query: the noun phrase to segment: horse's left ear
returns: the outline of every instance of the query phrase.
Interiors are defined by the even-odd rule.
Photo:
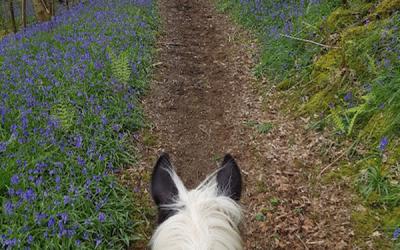
[[[220,193],[229,197],[239,202],[241,196],[242,186],[242,180],[240,170],[233,157],[229,154],[225,155],[225,156],[221,165],[221,169],[218,172],[216,177],[218,189]]]
[[[163,153],[159,158],[153,170],[151,182],[151,192],[153,199],[158,207],[172,203],[174,199],[178,194],[178,190],[173,180],[171,175],[174,171],[168,155],[169,154]]]

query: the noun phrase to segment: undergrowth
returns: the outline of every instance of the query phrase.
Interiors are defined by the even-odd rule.
[[[14,35],[10,34],[0,41],[0,225],[0,249],[124,249],[132,242],[142,237],[139,226],[145,222],[137,212],[141,209],[140,201],[133,199],[133,193],[117,182],[115,170],[135,161],[135,153],[132,147],[131,133],[143,126],[142,114],[136,99],[143,91],[148,79],[157,23],[154,3],[150,0],[88,0],[57,16],[52,21],[34,25]]]
[[[383,232],[383,237],[374,237],[376,247],[388,247],[391,243],[400,248],[400,214],[398,208],[400,204],[400,163],[399,131],[400,125],[400,0],[351,0],[347,1],[333,0],[292,0],[288,1],[254,0],[218,0],[220,10],[229,12],[238,22],[255,31],[258,35],[262,50],[259,64],[255,71],[258,76],[265,77],[271,82],[286,96],[288,109],[293,110],[300,115],[311,115],[319,118],[313,127],[321,129],[329,128],[336,137],[353,140],[357,144],[362,144],[367,150],[347,164],[352,166],[352,173],[354,183],[368,212],[353,215],[355,227],[360,227],[362,221],[372,213],[380,219],[367,222],[373,225],[357,231],[358,243],[361,247],[377,231]]]

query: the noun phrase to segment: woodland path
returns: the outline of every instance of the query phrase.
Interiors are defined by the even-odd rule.
[[[138,135],[142,158],[139,165],[127,170],[124,175],[136,189],[139,195],[150,201],[148,193],[149,175],[157,157],[161,151],[169,152],[179,174],[188,186],[193,187],[216,168],[220,157],[227,153],[232,153],[243,171],[245,189],[242,201],[246,216],[243,228],[244,249],[352,249],[350,219],[350,196],[342,189],[343,183],[324,184],[317,177],[321,169],[329,163],[332,143],[321,135],[306,130],[306,121],[288,116],[281,111],[279,98],[274,91],[260,90],[261,84],[254,79],[250,70],[255,66],[257,48],[251,36],[237,26],[226,16],[217,12],[213,3],[208,0],[159,0],[159,5],[163,26],[159,40],[155,74],[150,90],[143,100],[144,111],[153,126]],[[272,129],[267,133],[260,133],[256,127],[266,122],[272,124]]]

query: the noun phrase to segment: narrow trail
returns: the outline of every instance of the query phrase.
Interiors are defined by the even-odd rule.
[[[127,170],[127,175],[131,177],[131,185],[136,186],[139,194],[148,196],[148,178],[157,156],[162,151],[169,152],[180,176],[189,187],[193,187],[217,167],[218,158],[229,152],[233,154],[243,171],[245,190],[242,201],[246,216],[243,228],[244,249],[351,249],[352,231],[350,225],[350,198],[343,183],[323,184],[317,177],[319,170],[331,162],[328,148],[332,143],[321,135],[305,130],[306,121],[287,117],[281,112],[279,100],[273,90],[262,98],[256,90],[251,70],[254,66],[256,47],[248,34],[236,26],[224,15],[217,12],[210,0],[159,0],[159,7],[163,23],[155,74],[149,94],[143,100],[145,113],[154,126],[151,130],[139,134],[141,161],[139,165]],[[262,134],[256,129],[254,123],[269,122],[274,126],[269,133]]]

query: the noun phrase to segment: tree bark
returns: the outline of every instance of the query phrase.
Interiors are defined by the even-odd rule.
[[[51,18],[51,7],[48,1],[44,0],[32,0],[36,16],[39,21],[49,21]]]
[[[55,16],[56,7],[55,0],[50,0],[51,4],[51,16],[55,17],[53,16]]]
[[[26,0],[21,0],[21,11],[22,25],[24,29],[25,29],[27,25],[26,16],[26,9],[27,5],[26,4]]]
[[[9,3],[9,7],[10,15],[13,31],[15,34],[17,31],[17,27],[15,17],[14,9],[13,0],[10,0]]]
[[[7,8],[6,6],[6,2],[5,0],[2,4],[1,2],[1,29],[5,31],[6,34],[7,32],[7,28],[6,21],[5,16],[6,18],[6,12]]]

